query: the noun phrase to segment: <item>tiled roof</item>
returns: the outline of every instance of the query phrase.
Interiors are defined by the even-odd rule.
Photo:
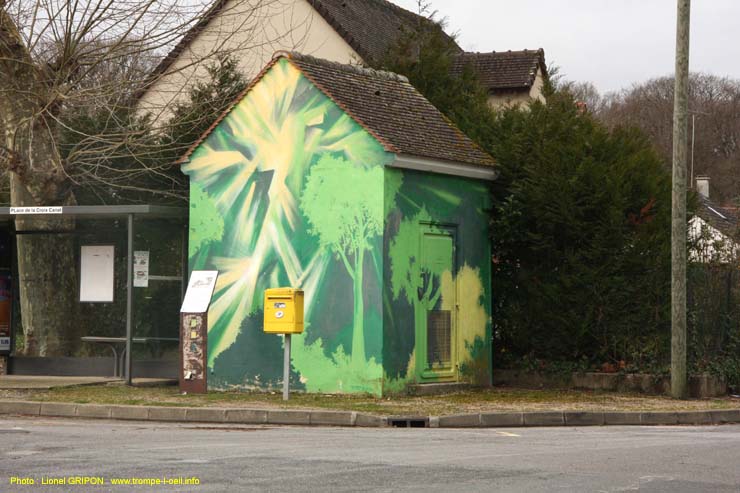
[[[404,76],[335,63],[303,55],[291,54],[290,59],[305,75],[351,116],[372,133],[392,152],[478,165],[492,165],[494,160],[465,135],[414,88]]]
[[[737,238],[740,231],[740,213],[737,208],[723,207],[715,204],[705,197],[698,193],[699,202],[696,215],[726,236],[730,238]]]
[[[478,76],[483,86],[490,91],[503,90],[516,90],[529,89],[534,82],[539,67],[545,72],[544,49],[532,50],[480,53],[463,53],[453,57],[451,72],[457,75],[461,75],[466,65],[470,65]]]
[[[429,19],[404,9],[386,0],[307,0],[322,16],[363,59],[370,64],[382,61],[388,51],[404,32],[411,32],[418,31],[420,26],[438,28]],[[457,52],[463,52],[452,38],[443,33],[449,41],[452,49]]]
[[[295,53],[282,53],[276,56],[246,90],[237,99],[234,104],[238,103],[272,66],[281,58],[286,58],[335,103],[377,139],[387,151],[392,153],[487,167],[494,166],[494,159],[463,133],[412,86],[405,77],[396,74],[342,64]],[[230,111],[229,108],[180,160],[184,161]]]

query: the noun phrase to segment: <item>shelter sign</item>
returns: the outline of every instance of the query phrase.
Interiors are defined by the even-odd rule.
[[[19,215],[50,214],[62,214],[64,209],[60,206],[53,206],[51,207],[10,207],[9,213],[12,215]]]
[[[205,393],[207,389],[207,352],[208,310],[215,287],[219,271],[193,271],[191,275],[181,309],[180,326],[180,359],[181,365],[179,378],[180,390],[187,393]]]
[[[133,287],[148,287],[149,282],[149,263],[150,251],[134,251],[134,263],[133,267],[134,271]]]

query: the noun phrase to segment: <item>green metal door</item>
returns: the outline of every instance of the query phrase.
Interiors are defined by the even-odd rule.
[[[418,289],[419,302],[415,314],[416,336],[416,361],[417,375],[421,381],[444,380],[456,380],[457,374],[455,321],[456,293],[453,274],[455,270],[455,237],[453,229],[426,225],[421,226],[421,272]]]

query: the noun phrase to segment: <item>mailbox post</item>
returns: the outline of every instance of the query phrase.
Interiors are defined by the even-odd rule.
[[[303,333],[304,326],[304,294],[302,290],[293,288],[274,288],[265,290],[264,299],[264,325],[263,329],[265,333],[284,334],[284,361],[283,400],[289,400],[290,357],[291,347],[291,335]]]

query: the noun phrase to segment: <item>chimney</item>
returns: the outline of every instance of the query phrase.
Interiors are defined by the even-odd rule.
[[[710,177],[705,175],[696,175],[696,188],[697,192],[703,196],[704,198],[709,199],[709,185]]]

